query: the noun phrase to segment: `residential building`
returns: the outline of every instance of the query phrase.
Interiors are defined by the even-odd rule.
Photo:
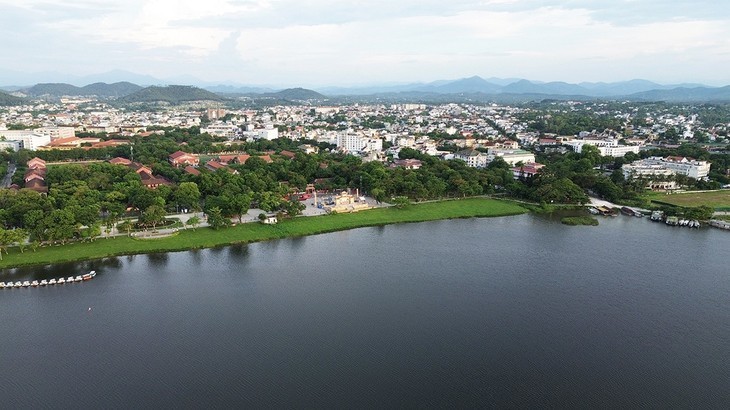
[[[74,127],[65,127],[53,126],[51,127],[43,127],[34,129],[34,133],[41,135],[47,135],[52,142],[57,139],[64,138],[75,137],[75,131]]]
[[[32,150],[37,150],[38,148],[49,144],[51,140],[48,135],[41,135],[29,130],[0,130],[0,138],[4,137],[6,141],[19,141],[21,144],[21,148]]]
[[[230,139],[234,139],[237,135],[240,130],[238,126],[220,122],[210,124],[206,127],[200,127],[200,133],[207,133],[212,136],[219,137],[224,137]]]
[[[702,179],[708,177],[711,165],[708,161],[700,161],[684,157],[669,157],[665,158],[659,157],[651,157],[629,164],[625,164],[622,168],[625,178],[635,178],[649,176],[667,176],[677,174],[684,175],[696,179]]]
[[[499,149],[490,149],[487,155],[487,163],[491,162],[497,158],[501,158],[511,166],[514,166],[520,162],[524,164],[531,163],[535,163],[535,155],[531,152],[523,150]]]
[[[487,155],[479,151],[473,150],[462,150],[454,153],[454,159],[458,159],[466,162],[469,167],[482,168],[487,165]]]

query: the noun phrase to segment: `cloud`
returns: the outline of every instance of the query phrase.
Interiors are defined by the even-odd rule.
[[[323,0],[133,0],[123,1],[79,0],[29,0],[21,2],[1,0],[0,32],[9,42],[0,61],[33,68],[55,61],[59,69],[104,71],[117,68],[163,76],[196,75],[210,79],[246,81],[252,83],[333,84],[390,81],[429,80],[474,75],[521,76],[544,80],[604,80],[636,78],[730,81],[718,67],[729,64],[730,13],[727,5],[713,1],[623,0],[450,0],[373,0],[366,2]]]

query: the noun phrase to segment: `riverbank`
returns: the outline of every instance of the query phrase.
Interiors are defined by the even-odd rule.
[[[101,239],[92,242],[43,247],[34,252],[28,249],[22,254],[18,248],[11,248],[0,263],[0,269],[22,266],[40,265],[134,254],[179,251],[302,236],[345,230],[362,227],[458,218],[508,216],[526,213],[527,209],[510,202],[483,198],[469,198],[465,199],[415,204],[400,209],[393,207],[374,209],[355,213],[302,217],[282,221],[275,225],[267,225],[256,223],[248,223],[218,230],[203,228],[182,230],[174,236],[150,240],[141,240],[128,237],[120,237]]]

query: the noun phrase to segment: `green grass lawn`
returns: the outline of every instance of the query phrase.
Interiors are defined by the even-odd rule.
[[[182,230],[176,235],[170,237],[155,239],[133,239],[126,236],[106,239],[99,239],[91,243],[78,243],[40,248],[35,252],[29,249],[22,253],[16,248],[11,248],[0,263],[0,269],[24,265],[37,265],[70,261],[102,258],[107,256],[172,251],[211,247],[230,244],[252,242],[330,232],[368,226],[458,218],[504,216],[524,213],[528,210],[513,203],[483,198],[470,198],[468,199],[426,203],[408,206],[402,209],[392,208],[382,208],[364,211],[358,213],[329,215],[314,217],[302,217],[282,221],[276,225],[266,225],[255,223],[241,224],[237,226],[216,231],[208,228]]]
[[[657,192],[647,193],[646,196],[649,200],[668,203],[674,205],[686,207],[693,207],[705,205],[718,210],[730,209],[730,190],[720,190],[716,191],[695,193],[691,192],[667,194]]]

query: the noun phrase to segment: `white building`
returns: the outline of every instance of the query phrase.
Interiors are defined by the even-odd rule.
[[[563,144],[569,146],[577,153],[581,153],[583,146],[588,145],[596,146],[602,156],[621,157],[625,156],[629,152],[638,153],[640,148],[639,146],[623,146],[619,145],[617,140],[613,139],[575,139],[577,140],[564,141]]]
[[[535,155],[531,152],[523,150],[495,149],[490,149],[487,155],[487,163],[491,162],[497,158],[501,158],[511,166],[515,166],[516,164],[520,162],[524,164],[531,163],[535,163]]]
[[[678,174],[687,176],[696,179],[707,178],[711,165],[708,161],[700,161],[683,157],[669,157],[665,158],[659,157],[650,157],[645,159],[624,165],[622,168],[625,178],[630,176],[637,178],[641,176],[654,175],[667,175]]]
[[[230,139],[236,138],[239,128],[235,125],[218,122],[210,124],[206,127],[200,127],[200,134],[207,133],[216,137],[224,137]]]
[[[624,146],[618,145],[616,146],[598,147],[599,151],[602,156],[621,157],[625,156],[626,154],[630,152],[638,154],[640,150],[640,146]]]
[[[19,151],[22,146],[21,142],[19,141],[9,141],[0,139],[0,151],[5,151],[8,149],[10,149],[15,152]]]
[[[46,135],[50,137],[51,141],[62,138],[75,137],[75,127],[42,127],[34,130],[34,133],[41,135]]]
[[[454,153],[454,159],[458,159],[466,162],[469,167],[482,168],[486,166],[488,162],[487,159],[487,155],[479,151],[473,150],[465,150]]]
[[[49,135],[40,135],[30,130],[0,130],[0,137],[4,137],[6,141],[19,141],[21,144],[21,148],[32,150],[37,150],[38,148],[49,144],[51,140]]]
[[[262,129],[255,130],[257,136],[255,137],[258,139],[273,140],[279,138],[278,129],[273,127],[274,126],[267,126],[266,128]]]
[[[336,144],[338,148],[348,152],[361,152],[366,145],[367,137],[360,133],[356,133],[351,130],[349,130],[338,133],[337,138]]]

